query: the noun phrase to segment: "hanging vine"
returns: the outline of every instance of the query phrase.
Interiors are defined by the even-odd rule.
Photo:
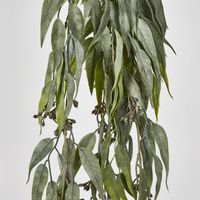
[[[39,103],[38,114],[33,116],[38,119],[41,131],[47,117],[58,126],[52,134],[52,138],[46,138],[40,141],[33,153],[29,167],[28,181],[32,170],[36,166],[32,189],[32,200],[41,200],[46,187],[46,200],[80,200],[80,188],[83,187],[87,191],[91,191],[91,199],[95,200],[100,199],[105,200],[109,199],[116,200],[136,199],[143,200],[157,199],[161,187],[163,167],[166,173],[165,177],[166,187],[169,170],[169,161],[168,142],[166,134],[162,127],[148,118],[146,112],[149,105],[154,109],[156,117],[158,119],[159,101],[162,80],[164,81],[170,96],[169,85],[167,76],[164,43],[172,48],[165,38],[167,27],[161,0],[67,0],[44,0],[42,9],[41,22],[41,47],[43,45],[47,32],[52,21],[54,21],[51,36],[52,51],[50,52],[44,85]],[[84,65],[87,76],[89,89],[91,94],[96,93],[97,104],[92,112],[97,122],[97,129],[82,138],[79,142],[75,141],[73,128],[76,121],[70,118],[71,108],[78,108],[77,96],[82,69]],[[51,164],[51,153],[57,153],[60,172],[57,180],[53,180]],[[90,179],[85,183],[78,183],[74,179],[82,165]],[[59,13],[67,8],[66,15],[64,20]],[[137,147],[136,158],[133,153],[133,142]],[[155,194],[152,193],[154,176],[155,178]],[[58,148],[58,143],[62,143],[62,150]]]

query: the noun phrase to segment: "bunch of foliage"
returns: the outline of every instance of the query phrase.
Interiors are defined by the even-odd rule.
[[[47,32],[52,21],[54,20],[52,29],[51,38],[52,51],[50,52],[44,85],[39,103],[38,114],[34,116],[39,122],[42,130],[47,117],[56,123],[57,127],[53,133],[53,137],[41,140],[34,150],[29,167],[29,180],[32,169],[37,166],[33,180],[32,193],[32,200],[41,200],[46,188],[46,200],[80,200],[80,186],[91,193],[91,199],[95,200],[100,199],[105,200],[109,199],[116,200],[136,199],[141,200],[157,199],[160,189],[164,167],[166,174],[166,187],[169,170],[169,157],[167,136],[163,128],[149,119],[146,112],[149,105],[155,110],[156,119],[158,117],[159,101],[162,80],[164,81],[170,95],[166,67],[164,43],[171,47],[165,38],[165,33],[167,27],[161,0],[81,0],[44,0],[42,9],[41,24],[41,46],[42,46]],[[84,63],[91,95],[95,90],[97,103],[92,113],[96,117],[97,129],[86,135],[77,143],[74,138],[73,126],[77,122],[69,117],[72,107],[78,108],[77,97],[80,79]],[[55,152],[58,156],[60,173],[57,179],[53,181],[51,165],[51,155]],[[86,183],[79,183],[75,178],[81,166],[82,166],[88,175],[89,179]],[[63,20],[59,13],[67,8],[67,17]],[[137,157],[133,156],[133,140],[137,147]],[[154,173],[155,175],[155,194],[152,190]],[[63,142],[61,151],[57,145]]]

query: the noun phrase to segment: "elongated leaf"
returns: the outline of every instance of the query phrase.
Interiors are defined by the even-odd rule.
[[[134,197],[136,197],[136,192],[133,187],[131,175],[130,164],[130,159],[128,154],[126,150],[120,145],[118,145],[115,149],[115,156],[118,167],[121,169],[126,179],[128,187]]]
[[[124,76],[125,86],[130,96],[137,99],[139,104],[143,109],[144,107],[144,105],[140,89],[136,81],[135,80],[133,75],[132,75],[127,71],[125,71]]]
[[[69,16],[68,14],[69,20],[69,27],[71,31],[73,36],[80,41],[81,41],[83,33],[84,25],[84,18],[83,18],[81,10],[74,4],[70,4],[69,11]]]
[[[51,81],[46,84],[48,85],[45,85],[42,91],[39,103],[38,112],[38,113],[42,112],[45,107],[47,104],[49,100],[49,97],[50,93],[53,83],[53,81]]]
[[[153,129],[152,130],[153,136],[159,148],[161,157],[165,167],[166,173],[166,185],[168,188],[167,183],[167,182],[169,171],[169,158],[168,141],[167,136],[163,128],[159,125],[155,123],[153,123],[153,127],[152,127]]]
[[[92,95],[94,84],[94,77],[95,71],[94,56],[94,51],[93,51],[87,56],[86,63],[86,69],[88,84],[89,86],[90,92]]]
[[[79,186],[74,182],[72,182],[68,185],[65,195],[65,200],[79,200],[80,196]]]
[[[102,34],[100,41],[101,39],[101,48],[103,52],[106,64],[107,66],[109,63],[110,58],[111,54],[110,56],[111,52],[111,35],[110,31],[108,27],[107,26]]]
[[[58,187],[56,183],[54,182],[49,182],[47,186],[46,193],[46,200],[58,200]]]
[[[128,19],[129,19],[130,27],[132,31],[132,33],[134,33],[136,29],[136,25],[137,17],[136,15],[137,11],[137,0],[131,0],[129,1],[125,1],[125,3]]]
[[[156,78],[155,76],[153,79],[153,92],[152,99],[151,99],[153,107],[155,111],[156,119],[158,119],[158,115],[160,103],[160,96],[161,84],[161,80]]]
[[[160,0],[151,0],[151,4],[152,3],[155,14],[156,21],[157,21],[159,25],[163,35],[165,35],[166,30],[167,26],[165,18],[164,10],[163,8],[162,1]]]
[[[65,118],[67,118],[68,117],[71,110],[73,104],[73,100],[75,89],[75,85],[74,80],[71,74],[69,73],[67,73],[67,78],[66,76],[67,82],[67,104],[65,112]]]
[[[125,194],[124,188],[121,180],[121,177],[118,175],[116,180],[117,184],[116,183],[116,188],[118,195],[119,196],[120,196],[122,200],[127,200],[127,198]]]
[[[57,70],[57,68],[60,62],[60,60],[62,56],[62,52],[64,45],[65,41],[65,37],[66,33],[65,32],[65,28],[63,23],[60,19],[56,19],[53,25],[51,40],[52,47],[54,58],[54,65]]]
[[[95,145],[96,141],[96,137],[95,133],[91,133],[86,135],[81,139],[81,142],[80,140],[79,145],[80,147],[90,149],[88,150],[92,151]],[[79,154],[79,150],[77,149],[76,148],[75,159],[73,166],[74,172],[74,174],[75,176],[78,171],[81,165],[80,157]]]
[[[84,2],[83,0],[84,14],[84,19],[86,20],[89,15],[89,13],[90,13],[93,6],[94,0],[85,0]]]
[[[140,73],[142,82],[144,84],[146,92],[149,98],[150,97],[151,97],[153,89],[153,75],[152,70],[151,61],[145,52],[141,49],[140,48],[138,44],[135,40],[131,38],[131,40],[132,44],[135,49],[136,56],[137,60],[136,60],[138,65],[138,69]]]
[[[145,172],[141,169],[140,171],[140,175],[139,190],[139,196],[138,200],[146,200],[148,196],[147,195],[147,187],[148,189],[147,184]]]
[[[61,132],[65,123],[65,107],[64,102],[65,96],[64,91],[65,93],[64,89],[64,85],[62,85],[60,90],[57,96],[56,102],[57,100],[56,111],[56,117],[58,125],[58,129],[59,133]]]
[[[76,92],[75,97],[77,96],[79,85],[80,80],[82,71],[82,65],[84,61],[84,51],[83,47],[80,42],[76,39],[74,39],[75,46],[76,56],[76,71],[75,75],[76,85]]]
[[[112,200],[119,200],[121,196],[121,195],[117,189],[117,183],[115,179],[115,175],[113,170],[111,166],[112,165],[108,165],[104,170],[103,168],[103,178],[106,190],[107,191],[109,195]]]
[[[53,53],[52,52],[49,54],[48,65],[45,77],[45,85],[46,85],[52,80],[52,76],[54,67],[54,62]]]
[[[127,13],[126,10],[125,0],[118,0],[119,18],[120,30],[122,37],[123,41],[126,45],[128,51],[128,55],[130,51],[130,44],[128,40],[127,39],[128,34],[130,31],[130,26]]]
[[[103,183],[101,175],[101,172],[98,159],[96,157],[89,149],[85,148],[79,148],[79,151],[81,162],[85,170],[96,188],[99,192],[102,199],[105,200],[104,196],[103,187]]]
[[[123,42],[120,35],[117,31],[115,31],[116,39],[116,56],[114,64],[114,70],[115,80],[114,84],[113,89],[115,88],[118,82],[120,72],[122,68],[123,60]]]
[[[152,60],[154,64],[153,67],[156,76],[159,77],[160,75],[159,68],[160,70],[160,68],[157,55],[156,48],[154,41],[154,39],[151,30],[147,24],[146,23],[146,22],[141,19],[139,19],[138,22],[137,36],[139,40],[144,48],[146,52]]]
[[[108,158],[109,150],[111,139],[111,135],[109,135],[109,136],[105,138],[105,139],[101,144],[101,166],[103,167]]]
[[[29,166],[28,180],[27,182],[29,181],[30,175],[31,172],[34,167],[42,160],[43,160],[52,149],[54,144],[53,140],[50,138],[46,138],[42,140],[41,140],[36,147],[33,152]]]
[[[104,12],[101,19],[100,25],[99,25],[97,33],[96,33],[94,38],[90,45],[89,50],[88,48],[88,52],[92,46],[98,41],[100,37],[107,25],[109,20],[110,10],[110,2],[109,0],[105,0],[105,5]]]
[[[103,63],[101,59],[97,64],[95,68],[95,81],[96,95],[98,104],[100,105],[102,100],[102,94],[104,86],[104,78]]]
[[[33,178],[32,194],[32,200],[42,200],[42,196],[48,180],[48,170],[46,166],[42,164],[40,164],[37,168],[35,172],[34,179]]]
[[[157,199],[160,189],[162,180],[162,175],[163,167],[161,162],[158,156],[155,155],[154,158],[155,170],[157,178],[156,185],[156,187],[155,200]]]
[[[44,39],[46,35],[47,31],[52,20],[56,13],[60,8],[62,4],[63,0],[44,0],[42,8],[41,25],[41,46],[43,45]]]

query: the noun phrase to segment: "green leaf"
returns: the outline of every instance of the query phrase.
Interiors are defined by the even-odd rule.
[[[141,50],[138,44],[135,40],[131,38],[131,40],[133,47],[134,47],[137,60],[137,66],[141,76],[141,80],[145,88],[146,94],[149,96],[147,97],[151,97],[153,89],[153,75],[152,70],[151,61],[145,52],[146,51]]]
[[[96,188],[99,192],[102,199],[105,200],[104,196],[103,187],[103,183],[101,175],[101,172],[98,159],[96,157],[89,149],[85,148],[79,148],[79,151],[81,162],[85,170]]]
[[[89,149],[91,151],[93,150],[96,142],[96,137],[95,133],[92,133],[85,135],[81,140],[79,143],[79,145],[80,147]],[[76,148],[75,159],[73,166],[74,170],[74,174],[75,176],[78,171],[81,165],[80,157],[79,154],[79,150],[77,149]]]
[[[115,30],[116,40],[116,56],[114,64],[114,71],[115,79],[113,89],[115,88],[117,84],[119,79],[119,75],[122,68],[123,60],[123,42],[119,33]]]
[[[104,86],[104,75],[103,64],[103,60],[99,60],[99,61],[96,66],[95,69],[95,73],[94,78],[95,76],[95,81],[96,95],[98,104],[100,105],[102,100],[102,94]]]
[[[162,163],[159,158],[159,157],[155,155],[154,158],[155,170],[157,178],[156,185],[156,187],[155,200],[157,199],[160,189],[162,180],[162,174],[163,168]]]
[[[139,196],[138,200],[146,200],[148,196],[147,195],[147,187],[148,189],[147,184],[147,182],[145,173],[141,168],[140,170],[140,174],[139,189]]]
[[[57,183],[56,183],[52,181],[53,182],[49,182],[47,186],[46,193],[46,200],[58,200],[58,188]]]
[[[68,185],[65,195],[65,200],[79,200],[80,196],[79,186],[74,182],[73,181]]]
[[[110,2],[109,0],[105,0],[105,5],[104,12],[102,16],[100,24],[98,28],[98,30],[94,37],[93,41],[91,43],[89,49],[88,47],[88,51],[90,50],[93,45],[97,42],[105,29],[107,25],[109,20],[110,10]]]
[[[127,13],[126,11],[125,0],[117,0],[118,2],[119,15],[119,19],[120,29],[123,41],[126,45],[128,51],[128,53],[130,49],[130,45],[128,40],[127,39],[128,34],[130,31],[130,26]]]
[[[65,118],[67,118],[68,117],[72,107],[73,103],[73,98],[75,90],[75,85],[73,77],[70,73],[67,73],[66,77],[67,81],[67,104],[65,112]]]
[[[43,160],[52,149],[54,144],[53,140],[50,138],[46,138],[42,140],[41,140],[35,148],[33,152],[29,166],[28,181],[26,182],[28,182],[30,178],[30,174],[33,168],[42,160]]]
[[[111,141],[111,135],[110,135],[108,136],[107,136],[101,144],[101,167],[103,167],[106,163],[107,159],[108,161],[109,149]]]
[[[94,58],[94,54],[95,52],[93,51],[87,56],[86,61],[86,70],[88,83],[90,91],[91,95],[92,94],[94,85],[94,77],[95,71]]]
[[[132,33],[134,33],[136,29],[137,19],[136,12],[137,14],[137,0],[132,0],[130,1],[125,1],[126,10],[130,25],[130,27],[132,31]]]
[[[101,36],[100,43],[101,41],[101,48],[103,52],[106,63],[108,64],[110,58],[111,50],[111,35],[110,31],[108,27],[107,26]]]
[[[167,26],[165,18],[164,10],[163,8],[162,1],[160,0],[151,0],[151,4],[152,3],[155,14],[156,21],[157,21],[161,29],[163,35],[165,35],[166,30]]]
[[[156,49],[155,42],[154,44],[154,39],[150,28],[149,27],[146,23],[146,22],[141,19],[138,19],[138,23],[137,36],[143,47],[145,51],[152,60],[154,64],[153,67],[155,75],[158,77],[160,76],[159,67],[160,69],[159,64]]]
[[[82,38],[84,27],[84,20],[81,10],[74,4],[70,4],[69,11],[69,16],[68,14],[69,20],[69,28],[71,31],[73,36],[80,41],[82,40]]]
[[[76,85],[76,90],[75,99],[76,97],[78,92],[79,84],[81,76],[82,70],[82,65],[84,61],[84,51],[83,47],[80,42],[76,39],[74,39],[75,46],[76,56],[76,71],[75,75]]]
[[[42,91],[39,103],[38,109],[38,113],[41,113],[45,107],[48,103],[49,99],[49,97],[51,93],[50,94],[53,85],[53,81],[51,81],[47,83],[42,90]]]
[[[125,197],[125,194],[123,190],[124,189],[121,189],[119,190],[120,183],[118,186],[116,179],[115,178],[115,174],[110,164],[103,169],[103,178],[105,186],[105,188],[109,195],[112,200],[117,200],[121,199],[121,196]],[[120,192],[123,191],[123,192],[121,195]]]
[[[65,32],[65,28],[63,23],[60,19],[56,19],[53,25],[51,39],[52,48],[54,57],[54,66],[56,70],[60,62],[62,56],[62,52],[64,47],[65,41],[65,37],[66,33]]]
[[[158,115],[160,103],[160,96],[161,84],[161,80],[156,78],[154,75],[153,82],[153,92],[152,99],[151,99],[153,107],[155,111],[156,119],[158,119]]]
[[[48,65],[45,77],[45,85],[46,85],[52,80],[52,76],[54,69],[53,71],[54,67],[54,62],[53,53],[52,52],[49,54]]]
[[[64,85],[62,85],[60,90],[57,96],[56,102],[57,100],[56,111],[56,118],[58,126],[58,129],[59,133],[61,132],[65,123],[65,107],[64,102],[65,96]]]
[[[131,161],[133,154],[133,140],[131,136],[129,134],[129,141],[128,139],[129,143],[128,148],[128,154]]]
[[[33,178],[32,194],[32,200],[42,200],[42,196],[48,180],[48,170],[46,166],[42,164],[40,164],[37,168],[35,172],[34,179]]]
[[[85,0],[84,2],[83,0],[84,14],[84,19],[86,20],[90,13],[94,3],[94,0]]]
[[[42,46],[48,29],[51,22],[53,18],[57,12],[60,8],[63,2],[63,0],[44,0],[42,8],[41,25],[41,46]]]
[[[127,182],[128,187],[135,199],[136,195],[136,191],[134,189],[131,176],[130,162],[131,162],[128,154],[126,150],[120,145],[118,145],[115,149],[115,154],[116,162],[118,166],[122,171],[124,175]]]
[[[139,86],[135,80],[134,76],[127,71],[125,71],[124,76],[125,86],[130,96],[138,100],[138,104],[143,108],[144,108],[144,105],[143,100],[141,94],[141,92]]]
[[[166,185],[168,189],[167,182],[169,171],[169,158],[168,141],[167,136],[163,128],[159,125],[155,123],[153,123],[152,126],[152,130],[153,136],[157,144],[160,151],[160,154],[165,167],[166,173]]]

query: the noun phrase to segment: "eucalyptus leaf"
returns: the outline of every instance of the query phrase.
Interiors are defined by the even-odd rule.
[[[51,41],[52,47],[54,58],[54,65],[57,70],[57,68],[60,62],[62,55],[63,47],[64,49],[65,37],[66,33],[65,32],[65,28],[63,23],[60,19],[56,19],[53,25],[52,32]]]
[[[115,175],[113,170],[111,166],[112,165],[109,165],[104,168],[106,169],[103,169],[103,177],[106,190],[107,191],[109,195],[112,200],[117,200],[121,199],[121,197],[122,195],[124,200],[125,198],[124,199],[125,194],[123,190],[124,189],[120,190],[119,191],[119,186],[115,178]],[[123,192],[121,195],[120,192],[123,191]]]
[[[46,166],[42,164],[40,164],[37,168],[35,172],[34,179],[33,178],[32,194],[32,200],[42,200],[42,196],[48,180],[48,170]]]
[[[57,200],[58,198],[58,188],[57,183],[53,182],[50,181],[47,186],[46,193],[46,200]]]
[[[42,140],[38,143],[33,152],[29,166],[28,181],[26,182],[28,182],[30,178],[30,174],[33,168],[41,161],[45,158],[52,149],[54,144],[53,140],[50,138],[46,138]]]
[[[69,20],[69,27],[71,31],[73,36],[80,41],[81,41],[83,33],[84,27],[84,19],[81,11],[76,5],[72,4],[70,4],[69,11],[69,16],[68,14]]]
[[[98,159],[96,157],[89,149],[85,148],[79,148],[79,153],[81,161],[82,164],[85,170],[96,188],[99,192],[102,199],[105,200],[104,196],[103,187],[103,182],[101,174],[101,172]]]
[[[88,150],[92,151],[95,145],[96,141],[96,137],[95,133],[91,133],[86,135],[81,139],[81,142],[80,140],[79,145],[80,147],[90,149]],[[79,155],[79,151],[80,150],[76,149],[75,158],[74,164],[73,165],[74,173],[75,175],[78,171],[81,165],[80,157]]]
[[[95,73],[94,77],[95,81],[96,95],[98,104],[100,105],[102,100],[102,93],[104,86],[104,78],[103,63],[101,59],[97,64],[95,68]]]
[[[45,37],[50,24],[53,18],[60,8],[63,2],[63,0],[44,0],[42,8],[41,25],[41,46],[43,45],[44,39]]]
[[[133,186],[132,181],[131,174],[130,163],[130,159],[128,154],[126,150],[120,145],[118,145],[115,149],[115,153],[116,161],[118,166],[122,171],[124,175],[127,182],[128,187],[134,197],[136,197],[136,192]]]
[[[167,182],[169,171],[169,158],[168,141],[167,136],[164,129],[159,125],[155,123],[153,123],[152,126],[153,126],[152,129],[153,136],[157,144],[160,151],[160,154],[165,167],[166,173],[166,185],[168,188],[167,183]]]
[[[155,170],[157,178],[156,187],[155,200],[157,199],[160,189],[162,180],[162,174],[163,168],[162,163],[159,158],[159,157],[155,155],[154,158]]]
[[[97,33],[96,33],[94,38],[90,45],[89,50],[88,48],[88,52],[92,46],[98,41],[101,35],[105,29],[109,20],[110,10],[110,0],[105,0],[105,7],[104,12],[102,16],[100,24],[98,28]]]
[[[84,51],[83,47],[80,42],[76,39],[74,39],[75,46],[76,56],[76,70],[75,74],[76,86],[76,90],[75,97],[77,96],[79,85],[80,80],[82,71],[82,67],[84,60]]]
[[[74,182],[72,182],[68,185],[65,195],[65,200],[79,200],[80,196],[79,186]]]

